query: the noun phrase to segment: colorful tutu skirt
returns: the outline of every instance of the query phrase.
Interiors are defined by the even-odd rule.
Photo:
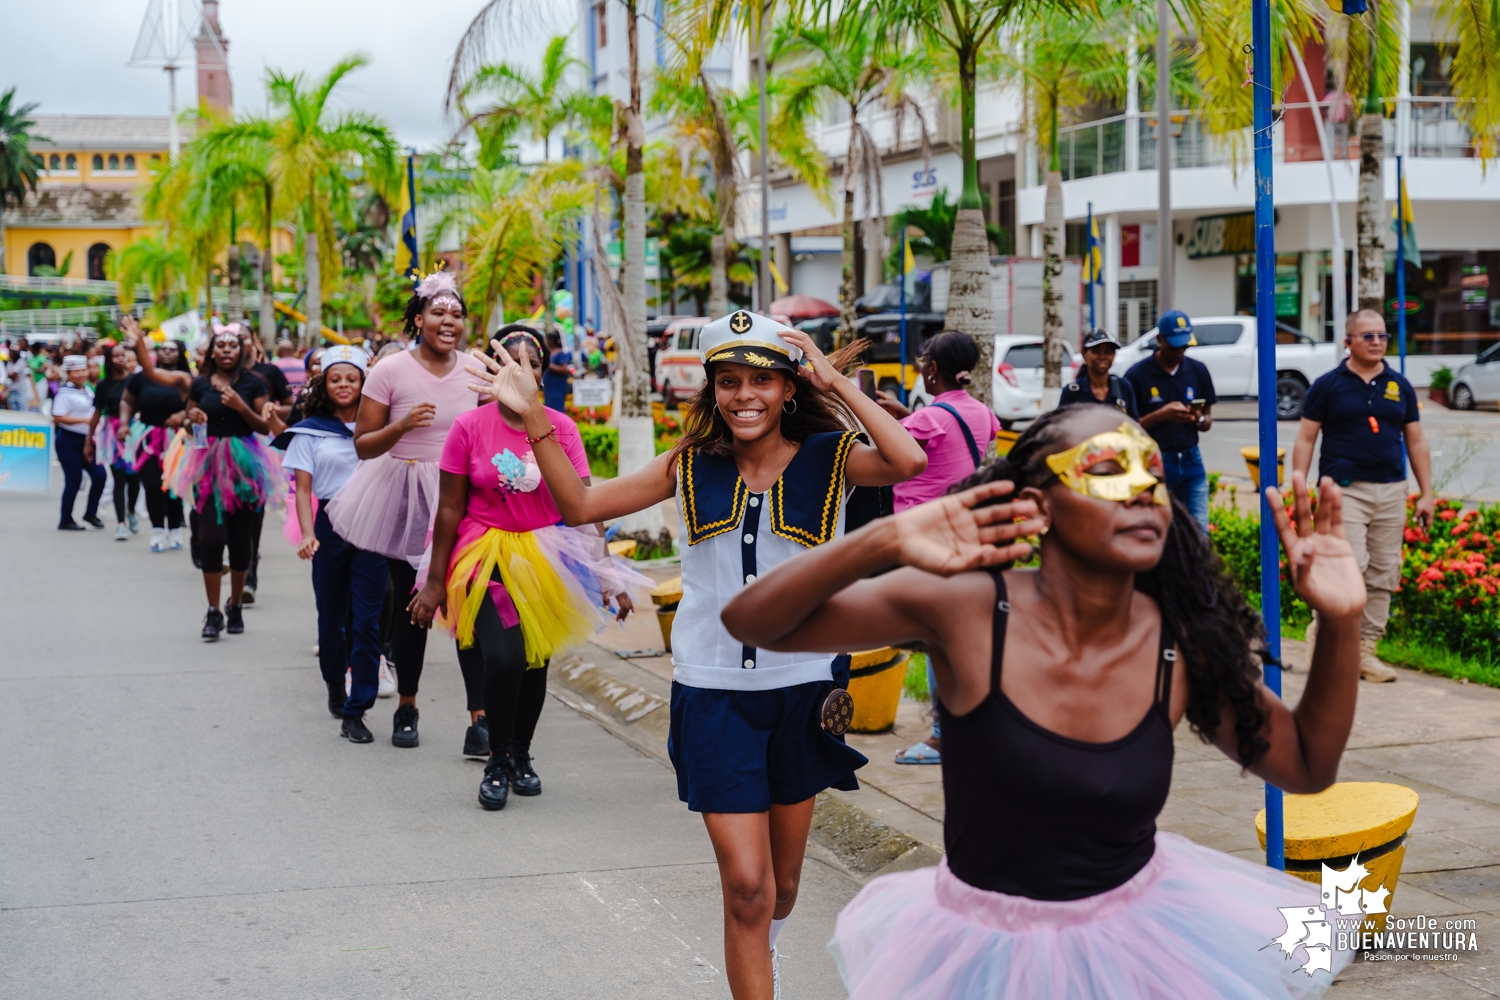
[[[437,505],[440,474],[437,461],[410,461],[384,456],[361,461],[348,481],[328,503],[330,523],[340,538],[357,548],[393,558],[406,558],[414,567],[419,565],[428,547],[431,528]]]
[[[460,527],[447,578],[447,616],[443,622],[456,637],[461,649],[473,646],[474,625],[485,595],[489,593],[504,626],[521,625],[529,669],[541,668],[559,651],[589,638],[608,622],[607,599],[630,590],[646,591],[654,583],[609,554],[604,539],[572,527],[548,526],[525,532],[512,532],[486,526],[466,517]],[[493,579],[497,570],[501,583]]]
[[[96,425],[94,437],[96,463],[123,473],[132,473],[136,470],[130,466],[125,457],[125,450],[118,436],[121,420],[117,417],[103,417]]]
[[[977,889],[957,879],[945,864],[872,880],[841,913],[830,945],[852,1000],[986,1000],[1019,997],[1058,1000],[1253,1000],[1320,996],[1353,955],[1332,951],[1331,971],[1303,972],[1308,957],[1301,947],[1290,957],[1273,941],[1289,930],[1278,908],[1320,905],[1319,887],[1279,872],[1196,844],[1179,836],[1158,832],[1153,859],[1128,882],[1103,894],[1074,901],[1043,901]]]
[[[185,501],[201,515],[229,513],[243,508],[262,509],[282,495],[284,479],[276,452],[257,436],[241,437],[210,437],[206,447],[187,446],[179,448],[177,441],[167,450],[172,466],[169,479],[171,492]],[[169,475],[164,461],[164,479]]]
[[[178,432],[168,427],[147,425],[137,418],[132,421],[122,448],[124,458],[132,472],[140,472],[151,459],[162,459],[171,445]]]

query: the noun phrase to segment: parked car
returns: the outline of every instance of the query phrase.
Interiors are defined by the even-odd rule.
[[[663,402],[667,407],[672,407],[679,401],[698,392],[704,385],[705,375],[699,341],[701,330],[711,320],[706,317],[690,317],[676,320],[667,327],[656,355],[657,379]]]
[[[1462,366],[1455,372],[1449,392],[1449,397],[1454,407],[1460,410],[1472,410],[1478,406],[1500,402],[1500,343],[1496,343],[1479,354],[1474,360]]]
[[[1207,367],[1213,380],[1216,394],[1221,397],[1258,397],[1257,340],[1256,319],[1247,315],[1193,318],[1194,338],[1188,353]],[[1337,364],[1343,351],[1339,344],[1316,341],[1291,327],[1278,323],[1276,353],[1277,380],[1275,385],[1278,419],[1295,420],[1300,418],[1303,399],[1312,382]],[[1120,376],[1155,351],[1157,331],[1153,329],[1118,351],[1112,372]]]
[[[1015,422],[1033,419],[1040,414],[1044,392],[1043,343],[1042,338],[999,334],[995,339],[994,354],[996,370],[992,385],[992,407],[1004,429],[1009,430]],[[908,405],[914,410],[931,403],[932,397],[926,390],[923,380],[919,376],[908,396]],[[1075,353],[1060,375],[1064,384],[1074,379],[1082,363],[1082,355]]]
[[[672,314],[649,317],[647,321],[648,369],[651,374],[651,389],[655,392],[660,390],[656,362],[656,355],[663,345],[667,328],[675,321],[692,317]]]

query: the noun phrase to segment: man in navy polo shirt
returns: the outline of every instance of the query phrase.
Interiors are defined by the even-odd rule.
[[[1364,308],[1347,318],[1345,342],[1349,357],[1314,382],[1304,398],[1303,415],[1293,454],[1293,469],[1307,475],[1320,430],[1323,436],[1318,478],[1329,477],[1342,486],[1344,530],[1364,576],[1368,597],[1361,625],[1361,678],[1373,681],[1395,681],[1397,674],[1376,658],[1376,646],[1385,629],[1392,594],[1399,586],[1408,487],[1402,443],[1420,492],[1413,516],[1416,523],[1426,529],[1434,513],[1430,448],[1421,427],[1416,394],[1410,383],[1383,361],[1390,338],[1380,313]]]
[[[1211,406],[1218,401],[1208,367],[1185,354],[1194,341],[1191,321],[1183,312],[1173,310],[1160,316],[1155,352],[1128,370],[1125,377],[1132,389],[1141,424],[1157,442],[1161,451],[1167,486],[1206,531],[1209,521],[1209,502],[1206,473],[1198,446],[1198,434],[1209,430],[1212,424]]]

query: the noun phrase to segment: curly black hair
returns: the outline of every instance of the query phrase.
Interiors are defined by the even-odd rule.
[[[305,416],[334,416],[337,406],[326,390],[325,379],[326,372],[321,372],[307,382],[298,401]],[[362,374],[361,387],[362,391],[365,376]]]
[[[1187,508],[1174,497],[1172,501],[1173,516],[1159,563],[1149,571],[1135,575],[1134,588],[1155,600],[1184,658],[1188,684],[1187,717],[1193,731],[1207,743],[1215,739],[1224,705],[1233,709],[1238,759],[1246,767],[1263,757],[1270,746],[1262,734],[1266,717],[1256,697],[1262,666],[1257,650],[1265,647],[1265,629],[1259,614],[1251,608]],[[1092,408],[1070,407],[1048,412],[1033,422],[1012,446],[1008,454],[987,463],[949,491],[955,492],[993,481],[1011,480],[1018,488],[1044,486],[1055,477],[1044,459],[1069,445],[1063,434],[1068,420]]]
[[[403,332],[409,336],[421,336],[414,321],[422,312],[425,305],[430,299],[421,297],[414,291],[405,307],[403,315]],[[444,291],[444,295],[456,298],[463,309],[466,317],[468,313],[467,305],[462,295],[456,291]]]

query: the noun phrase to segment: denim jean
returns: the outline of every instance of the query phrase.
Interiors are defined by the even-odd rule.
[[[332,528],[324,505],[320,505],[313,528],[320,547],[313,557],[314,584],[318,613],[319,659],[321,672],[326,683],[342,682],[346,669],[352,670],[350,690],[343,712],[346,718],[361,718],[375,703],[378,685],[380,621],[388,572],[385,556],[351,547]]]
[[[1184,451],[1162,451],[1162,457],[1168,490],[1185,505],[1202,528],[1206,531],[1209,523],[1209,503],[1207,477],[1199,449],[1195,447]]]

